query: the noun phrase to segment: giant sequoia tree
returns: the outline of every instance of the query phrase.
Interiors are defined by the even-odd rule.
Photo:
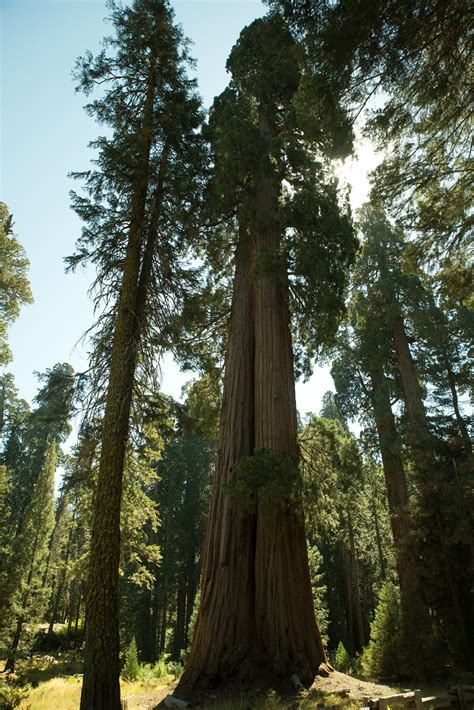
[[[186,276],[177,263],[186,250],[192,231],[192,220],[200,185],[201,141],[197,131],[200,123],[200,102],[185,71],[189,62],[180,30],[173,25],[173,14],[166,0],[138,0],[130,7],[112,6],[112,19],[116,35],[106,40],[104,50],[94,59],[90,53],[79,60],[77,70],[79,88],[88,93],[100,85],[101,96],[87,106],[89,112],[112,129],[111,137],[101,137],[92,145],[97,149],[96,170],[83,174],[86,196],[75,195],[73,206],[85,224],[76,255],[69,260],[72,265],[89,261],[96,265],[95,302],[102,311],[94,340],[92,367],[94,389],[106,387],[103,410],[99,474],[96,489],[87,587],[85,669],[81,708],[120,708],[118,598],[122,481],[134,386],[150,364],[150,339],[154,336],[156,344],[186,285]]]
[[[263,18],[244,29],[228,60],[232,83],[215,102],[209,124],[215,164],[213,204],[226,226],[220,235],[235,238],[235,272],[215,478],[204,553],[200,609],[191,652],[180,687],[185,692],[236,678],[249,683],[256,675],[271,682],[295,674],[310,683],[325,656],[314,615],[300,489],[292,337],[292,324],[301,344],[318,330],[319,342],[328,334],[342,308],[344,269],[353,257],[355,245],[348,217],[339,211],[335,184],[325,178],[323,151],[335,148],[333,138],[316,129],[305,136],[302,125],[309,106],[310,78],[298,65],[298,48],[280,18]],[[316,323],[302,317],[301,304],[317,313]]]

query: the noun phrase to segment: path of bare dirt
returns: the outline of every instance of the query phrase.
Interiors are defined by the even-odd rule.
[[[309,695],[314,698],[315,703],[314,708],[317,704],[317,695],[339,695],[343,699],[353,700],[362,705],[365,699],[376,697],[381,697],[399,692],[400,689],[381,684],[361,680],[337,671],[333,671],[326,677],[318,676],[311,687]],[[130,698],[127,710],[153,710],[168,695],[173,693],[176,682],[155,692],[149,692],[145,694],[136,695]]]
[[[325,694],[338,694],[356,700],[361,700],[365,698],[370,698],[381,697],[393,694],[399,692],[399,688],[389,686],[373,682],[365,681],[334,670],[326,677],[317,676],[310,690]]]

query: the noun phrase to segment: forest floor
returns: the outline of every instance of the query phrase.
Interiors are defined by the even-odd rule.
[[[401,686],[391,686],[363,680],[334,670],[326,677],[318,676],[310,689],[294,697],[281,697],[274,691],[245,693],[240,696],[212,693],[201,707],[216,710],[257,710],[267,708],[278,708],[282,710],[306,710],[324,707],[330,709],[334,706],[344,706],[344,710],[351,710],[365,706],[368,698],[383,697],[400,691]],[[28,695],[19,706],[21,710],[49,710],[54,707],[63,710],[78,710],[82,681],[81,669],[82,663],[76,654],[63,653],[54,656],[38,655],[22,662],[18,670],[29,685]],[[168,675],[163,678],[121,683],[121,695],[128,700],[127,710],[155,710],[168,695],[172,695],[177,682]],[[0,684],[6,680],[0,673]]]
[[[326,677],[317,677],[309,690],[296,697],[287,698],[278,696],[274,691],[270,691],[265,694],[247,694],[240,697],[221,697],[217,694],[209,697],[209,701],[201,707],[215,710],[257,710],[261,708],[299,709],[304,710],[323,706],[328,708],[343,705],[349,709],[363,706],[368,698],[384,696],[399,692],[400,688],[362,680],[334,670]],[[138,695],[130,699],[129,710],[154,710],[165,697],[173,692],[176,682],[166,688],[162,688],[155,693]]]
[[[396,692],[396,688],[361,680],[339,672],[335,671],[326,678],[318,677],[310,689],[296,698],[279,697],[273,690],[263,694],[252,693],[237,697],[221,696],[217,693],[209,696],[209,701],[201,707],[215,710],[256,710],[270,708],[283,710],[296,709],[307,710],[323,706],[327,708],[343,705],[349,709],[364,706],[364,698],[384,696]],[[54,707],[64,710],[76,710],[79,706],[82,678],[76,675],[66,676],[62,675],[42,680],[33,688],[20,706],[20,710],[49,710]],[[122,682],[122,699],[128,699],[127,710],[154,710],[168,695],[172,695],[177,681],[169,682],[162,680],[130,683]]]

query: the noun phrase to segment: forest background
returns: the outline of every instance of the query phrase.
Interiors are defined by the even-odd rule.
[[[28,342],[45,341],[54,362],[38,362],[37,394],[21,374],[33,348],[18,348],[19,328],[10,340],[20,377],[2,374],[0,384],[0,577],[4,590],[0,605],[0,636],[9,686],[28,649],[81,652],[85,636],[85,674],[80,707],[120,706],[120,680],[185,670],[177,691],[192,694],[230,678],[268,683],[295,675],[309,685],[327,653],[337,667],[370,677],[425,678],[472,669],[473,599],[472,446],[465,403],[472,384],[469,362],[473,315],[467,237],[473,224],[469,204],[469,104],[462,78],[470,59],[464,2],[413,4],[411,21],[397,0],[372,16],[365,5],[269,2],[271,13],[245,26],[238,39],[223,31],[250,21],[262,7],[224,3],[220,44],[231,77],[213,71],[217,61],[205,46],[206,79],[197,76],[206,105],[222,87],[205,124],[183,39],[168,6],[156,0],[138,0],[133,10],[112,9],[117,58],[87,52],[76,65],[75,82],[86,96],[95,85],[100,96],[86,108],[102,125],[100,139],[62,113],[53,80],[48,94],[32,72],[65,78],[62,58],[72,48],[65,31],[44,42],[65,4],[44,8],[29,39],[16,34],[22,11],[33,21],[38,5],[5,5],[5,57],[16,60],[33,85],[11,135],[22,135],[20,155],[36,170],[37,191],[27,204],[6,189],[1,214],[2,254],[0,361],[12,360],[4,336],[22,306],[32,322]],[[30,300],[26,261],[13,233],[29,227],[28,219],[38,227],[35,246],[19,236],[38,272],[31,284],[54,281],[48,239],[67,254],[67,266],[95,284],[95,314],[62,282],[39,296],[53,330],[50,337]],[[352,208],[366,199],[366,169],[377,161],[366,142],[357,168],[332,161],[351,152],[352,121],[383,102],[367,124],[369,135],[393,151],[377,171],[372,200],[351,216],[344,190],[337,192],[333,172],[355,184]],[[71,193],[72,206],[84,226],[52,218],[47,202],[54,191],[58,153],[86,190]],[[84,330],[98,317],[84,348],[74,352],[76,372],[57,355],[85,315]],[[299,385],[300,419],[293,400],[292,326],[296,372],[311,374],[310,360],[330,362],[336,394],[327,368],[317,367],[308,385]],[[162,365],[164,388],[158,386],[156,353],[173,347],[196,378],[181,391],[184,378],[167,354]],[[38,137],[34,100],[48,107],[48,141]],[[94,50],[82,14],[70,38]],[[92,172],[76,142],[78,137],[96,141]],[[199,604],[202,535],[207,524],[201,590],[206,603]],[[76,414],[82,416],[77,441],[67,440]],[[208,523],[206,517],[216,451],[215,481]],[[226,355],[221,424],[218,430],[224,351]],[[194,36],[209,31],[198,12]],[[64,305],[68,310],[67,328],[57,328]],[[47,49],[32,59],[40,35]],[[14,141],[4,143],[11,166]],[[61,177],[58,193],[66,195],[68,182]],[[183,18],[198,6],[183,4]],[[230,312],[234,253],[236,264]]]

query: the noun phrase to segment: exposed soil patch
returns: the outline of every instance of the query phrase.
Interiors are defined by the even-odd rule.
[[[130,697],[128,704],[127,710],[150,710],[154,708],[170,694],[172,694],[176,685],[176,681],[167,686],[161,687],[155,691],[137,694]]]
[[[306,703],[301,703],[301,707],[316,707],[317,704],[324,705],[326,696],[340,696],[341,703],[353,701],[357,704],[363,705],[366,698],[381,697],[399,692],[399,688],[361,680],[337,671],[333,671],[326,677],[317,676],[307,695]],[[262,696],[261,705],[255,691],[250,691],[248,695],[240,694],[232,695],[227,692],[222,693],[217,692],[209,694],[209,702],[204,702],[200,707],[218,709],[222,704],[222,708],[243,708],[247,705],[249,709],[263,707],[264,701]],[[151,692],[134,696],[129,703],[129,710],[151,710],[159,706],[168,695],[173,693],[176,682],[155,692]],[[296,707],[295,698],[289,698],[287,708]],[[279,707],[283,709],[285,705],[284,700]],[[334,704],[334,699],[328,704]]]
[[[381,697],[399,692],[399,687],[393,687],[373,682],[365,681],[337,671],[333,671],[326,677],[317,676],[311,688],[311,692],[316,691],[322,694],[336,694],[356,700],[361,700],[367,697]]]

